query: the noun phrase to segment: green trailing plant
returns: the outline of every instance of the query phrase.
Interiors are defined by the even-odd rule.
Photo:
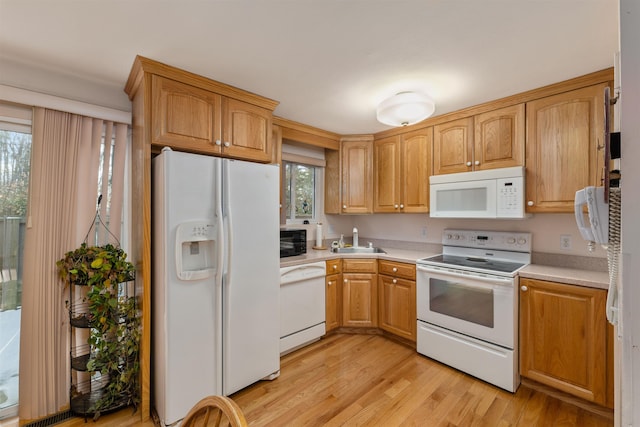
[[[104,286],[109,286],[113,283],[120,283],[132,280],[134,276],[135,269],[132,263],[126,260],[127,255],[122,249],[111,244],[107,244],[103,246],[89,246],[83,242],[80,247],[72,251],[66,253],[64,258],[57,262],[59,276],[65,284],[71,285],[90,286],[97,284]]]
[[[88,309],[86,316],[90,326],[90,336],[88,340],[91,350],[87,368],[94,378],[99,378],[104,385],[100,390],[99,397],[89,412],[94,413],[94,418],[98,418],[101,412],[122,405],[137,405],[139,401],[139,358],[140,324],[135,297],[127,292],[127,283],[134,279],[135,271],[134,265],[128,261],[126,253],[120,248],[110,244],[102,246],[89,246],[84,242],[80,247],[67,253],[57,264],[59,276],[66,285],[88,286],[86,301]]]

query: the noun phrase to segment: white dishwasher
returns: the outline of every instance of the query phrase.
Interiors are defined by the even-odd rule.
[[[286,267],[281,267],[280,298],[280,355],[286,354],[317,340],[325,334],[325,278],[326,272],[325,261]]]

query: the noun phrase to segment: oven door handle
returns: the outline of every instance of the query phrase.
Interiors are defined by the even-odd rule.
[[[478,275],[472,274],[462,274],[454,272],[447,270],[442,270],[436,267],[417,266],[417,270],[421,272],[428,273],[437,274],[443,276],[447,276],[451,277],[471,279],[475,281],[504,286],[507,285],[511,286],[513,283],[513,278],[491,277],[486,277]],[[464,286],[472,287],[472,286],[465,284]]]

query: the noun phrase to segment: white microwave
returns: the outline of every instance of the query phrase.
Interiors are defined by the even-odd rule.
[[[524,174],[526,169],[522,166],[487,170],[430,176],[430,217],[448,218],[525,218],[524,194]]]

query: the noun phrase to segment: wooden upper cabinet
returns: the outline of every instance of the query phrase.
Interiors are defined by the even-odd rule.
[[[402,183],[401,162],[401,136],[394,136],[374,141],[374,212],[398,212],[401,201],[401,187]]]
[[[471,171],[472,169],[473,147],[473,118],[469,117],[434,126],[433,147],[433,166],[435,175]]]
[[[135,114],[137,123],[144,123],[143,140],[157,150],[165,146],[182,151],[235,158],[266,163],[273,162],[272,135],[273,110],[278,103],[269,99],[142,57],[137,57],[126,88],[127,93],[133,98],[144,92],[144,97],[137,101]],[[140,120],[144,113],[145,120]],[[147,123],[146,117],[151,118]]]
[[[434,174],[442,174],[482,170],[524,165],[525,143],[525,105],[522,103],[434,126]]]
[[[592,402],[611,407],[613,403],[613,390],[609,376],[612,372],[613,356],[611,341],[607,337],[612,333],[605,316],[606,294],[605,290],[523,278],[520,282],[520,365],[521,375]]]
[[[341,193],[342,205],[341,213],[356,213],[360,214],[372,212],[372,190],[373,144],[372,137],[369,136],[361,138],[353,138],[343,139],[340,152],[341,162],[341,179],[342,189]]]
[[[152,75],[152,83],[153,109],[152,113],[153,129],[153,138],[152,143],[156,145],[167,146],[178,149],[193,149],[200,152],[209,153],[220,153],[221,149],[215,142],[221,138],[221,119],[222,97],[218,95],[202,89],[158,76]]]
[[[374,212],[400,212],[421,213],[428,212],[429,206],[429,177],[431,170],[431,159],[433,128],[429,127],[400,135],[379,139],[374,142]]]
[[[401,204],[401,211],[409,213],[424,213],[429,211],[429,176],[431,175],[432,159],[433,128],[431,127],[402,134],[401,162],[402,167],[401,182],[401,191],[402,195]]]
[[[583,187],[602,184],[599,175],[603,164],[603,152],[597,148],[602,145],[604,128],[604,89],[608,85],[604,83],[532,101],[527,103],[526,190],[528,212],[573,212],[575,192]]]
[[[244,102],[226,97],[223,101],[224,120],[222,137],[223,151],[227,156],[265,162],[269,162],[272,158],[271,150],[272,132],[272,111]]]
[[[474,170],[483,170],[524,165],[525,145],[525,104],[521,103],[474,116],[475,133],[474,138],[473,166]]]

